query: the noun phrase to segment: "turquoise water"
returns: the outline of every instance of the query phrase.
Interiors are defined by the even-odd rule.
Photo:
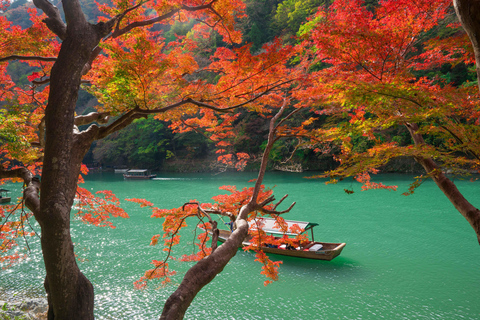
[[[325,185],[323,180],[304,180],[305,174],[269,173],[264,181],[267,186],[276,185],[275,194],[278,199],[288,193],[285,208],[294,200],[298,203],[287,218],[320,223],[315,233],[316,240],[332,242],[346,242],[347,246],[339,257],[330,262],[305,260],[276,256],[273,260],[283,260],[279,281],[264,288],[259,264],[255,262],[253,254],[240,251],[215,280],[201,291],[187,312],[185,319],[480,319],[480,247],[471,228],[430,180],[425,182],[412,197],[401,196],[411,181],[411,175],[383,175],[375,178],[400,186],[398,192],[379,190],[362,192],[358,183],[346,180],[337,185]],[[72,232],[81,268],[96,288],[96,319],[158,319],[165,300],[176,287],[158,288],[152,282],[147,290],[135,290],[132,283],[151,267],[151,259],[161,260],[165,254],[160,247],[149,246],[151,236],[160,232],[162,220],[150,218],[151,212],[131,203],[122,201],[131,219],[113,219],[117,229],[98,228],[85,225],[78,221],[72,223]],[[88,176],[84,187],[94,190],[112,189],[120,199],[142,196],[162,208],[178,207],[191,199],[208,202],[221,185],[249,186],[248,181],[256,176],[252,173],[241,173],[216,175],[202,174],[165,174],[157,181],[124,181],[120,175],[102,173]],[[5,295],[41,295],[44,274],[38,240],[29,243],[33,250],[29,260],[0,273],[0,290]],[[458,186],[476,206],[480,208],[480,182],[456,180]],[[172,262],[171,266],[180,273],[174,279],[178,284],[191,263]],[[191,253],[193,235],[187,230],[180,252]],[[353,189],[355,193],[347,196],[343,188]]]

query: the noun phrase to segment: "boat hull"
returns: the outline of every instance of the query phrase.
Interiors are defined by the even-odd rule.
[[[329,261],[340,255],[346,243],[338,243],[316,242],[311,241],[309,244],[304,246],[303,249],[297,250],[293,250],[267,247],[263,246],[261,248],[264,252],[274,254],[293,257],[309,259],[320,260],[324,260]],[[218,240],[223,243],[227,240],[231,233],[230,231],[224,230],[219,230],[219,235]],[[316,244],[319,244],[323,246],[322,250],[314,251],[308,251],[308,247],[309,248]],[[251,244],[245,240],[240,247],[245,247]],[[209,229],[208,231],[210,234],[211,232]]]
[[[128,175],[124,174],[124,179],[135,180],[147,180],[155,178],[156,177],[155,173],[154,175],[142,176]]]
[[[11,201],[11,197],[4,197],[0,198],[0,203],[7,203]]]

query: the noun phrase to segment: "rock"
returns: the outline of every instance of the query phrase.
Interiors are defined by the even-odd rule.
[[[37,298],[33,299],[26,299],[19,302],[0,301],[0,320],[14,319],[16,318],[24,320],[42,320],[47,319],[47,315],[48,305],[47,300],[42,298]]]

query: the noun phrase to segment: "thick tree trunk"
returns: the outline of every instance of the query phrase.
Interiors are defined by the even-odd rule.
[[[84,320],[93,319],[93,287],[79,269],[77,265],[70,233],[70,213],[73,203],[82,159],[85,152],[76,141],[74,133],[74,114],[83,68],[88,61],[92,50],[99,40],[91,25],[78,23],[72,28],[67,30],[67,35],[63,43],[57,60],[52,69],[50,80],[50,92],[45,114],[46,141],[41,186],[40,210],[36,217],[41,226],[41,241],[46,270],[45,286],[47,291],[49,304],[48,319],[63,320]]]
[[[480,80],[480,4],[480,0],[454,0],[453,3],[458,17],[463,27],[466,31],[469,37],[473,47],[475,55],[476,62],[477,78]],[[480,90],[480,81],[479,80],[478,84]]]
[[[427,173],[431,175],[432,178],[439,188],[445,195],[459,212],[470,224],[476,233],[478,241],[480,245],[480,210],[475,207],[465,198],[452,181],[445,176],[445,175],[435,162],[430,158],[416,157],[416,161],[421,164]],[[407,127],[416,145],[420,145],[425,144],[422,136],[416,132],[419,127],[415,124],[408,124]]]

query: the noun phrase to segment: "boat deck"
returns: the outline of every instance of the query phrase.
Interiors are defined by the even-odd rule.
[[[269,247],[263,246],[261,247],[264,252],[287,256],[311,259],[322,260],[331,260],[338,256],[342,251],[346,244],[344,243],[338,243],[318,242],[311,241],[307,245],[300,247],[296,249],[276,248]],[[231,232],[227,230],[219,230],[219,242],[225,242],[228,238],[230,236]],[[241,247],[245,247],[251,244],[247,236]],[[308,250],[315,245],[321,245],[321,249],[313,251]],[[211,232],[209,229],[208,231],[210,234]]]

